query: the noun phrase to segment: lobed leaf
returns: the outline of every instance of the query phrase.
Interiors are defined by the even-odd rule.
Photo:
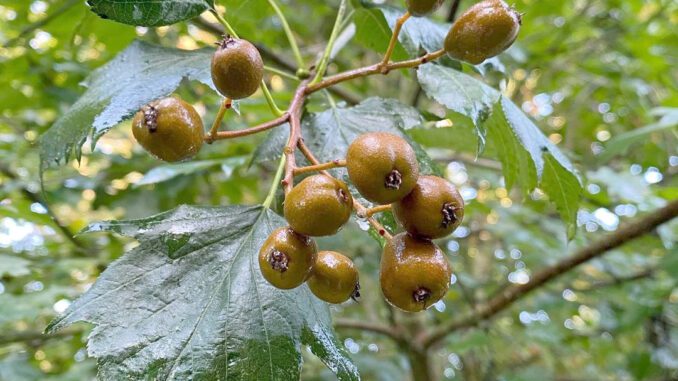
[[[328,306],[314,297],[305,285],[293,290],[278,290],[268,284],[260,274],[257,257],[259,248],[271,231],[284,224],[284,220],[267,209],[258,206],[200,207],[183,206],[174,210],[141,220],[104,222],[90,225],[84,232],[108,231],[135,237],[140,244],[109,266],[90,289],[70,306],[66,313],[51,323],[47,330],[52,332],[78,321],[86,321],[96,325],[89,338],[88,349],[90,355],[98,359],[100,379],[227,380],[276,380],[299,379],[301,364],[301,344],[308,345],[341,380],[359,380],[356,368],[334,339]]]

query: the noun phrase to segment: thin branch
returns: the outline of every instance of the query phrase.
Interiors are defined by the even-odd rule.
[[[388,63],[389,63],[394,50],[397,44],[399,35],[403,25],[411,16],[410,12],[406,11],[402,16],[397,19],[393,30],[391,38],[388,45],[387,50],[380,65],[382,72],[388,71]]]
[[[31,331],[11,333],[3,335],[0,335],[0,346],[16,343],[40,341],[41,342],[48,340],[68,337],[80,334],[85,331],[81,329],[65,329],[54,333],[46,334],[40,331]]]
[[[551,266],[547,267],[536,273],[528,283],[520,285],[508,285],[486,303],[479,305],[476,311],[467,316],[452,321],[428,333],[423,333],[419,339],[423,346],[428,348],[438,343],[451,333],[457,330],[475,326],[481,322],[490,318],[501,312],[518,300],[552,280],[584,263],[602,255],[608,251],[651,232],[658,226],[669,221],[678,216],[678,200],[674,200],[664,207],[656,210],[647,216],[640,218],[619,229],[614,233],[577,251],[572,255]]]
[[[359,215],[359,218],[367,218],[379,213],[390,211],[392,208],[391,204],[387,204],[385,205],[381,205],[370,208],[365,209],[363,215]]]
[[[284,149],[284,155],[286,156],[285,173],[282,182],[284,188],[285,196],[289,193],[294,185],[294,168],[296,168],[296,163],[295,152],[301,138],[301,122],[302,110],[305,99],[305,91],[308,81],[304,81],[299,87],[296,92],[289,108],[289,118],[290,132],[288,142]]]
[[[232,104],[232,100],[229,98],[225,98],[221,103],[218,111],[212,126],[209,133],[204,140],[208,143],[212,143],[215,139],[217,135],[220,126],[227,110],[231,108]]]
[[[327,77],[321,82],[308,86],[306,90],[306,94],[310,94],[325,88],[330,88],[335,85],[346,81],[362,77],[378,74],[387,74],[391,71],[397,69],[414,68],[442,57],[445,53],[444,49],[440,49],[440,50],[430,53],[418,58],[387,64],[385,71],[380,63],[352,70],[337,74],[333,76]]]
[[[657,270],[656,268],[649,268],[639,272],[626,276],[615,277],[611,280],[595,282],[585,287],[569,287],[571,290],[579,292],[588,292],[604,288],[618,286],[630,282],[632,282],[652,277],[656,274]]]
[[[301,69],[306,68],[296,40],[287,20],[284,14],[275,0],[268,0],[269,5],[273,8],[278,17],[281,22],[283,29],[288,40],[294,56],[296,60],[298,67]]]
[[[318,83],[323,77],[327,68],[334,45],[339,34],[340,29],[347,7],[347,0],[341,0],[340,6],[336,16],[335,23],[332,30],[330,37],[325,50],[317,66],[317,70],[314,78],[311,83]]]
[[[265,131],[274,128],[283,124],[288,121],[289,117],[289,113],[285,113],[277,118],[259,125],[240,130],[226,131],[220,131],[216,133],[213,137],[210,135],[206,135],[205,140],[210,141],[223,140],[241,137],[250,135]]]
[[[334,324],[335,328],[342,329],[352,329],[376,333],[387,336],[397,341],[401,341],[402,337],[396,330],[388,326],[376,323],[369,322],[356,320],[346,319],[335,319]]]
[[[337,159],[330,162],[307,166],[294,168],[293,172],[295,176],[298,175],[311,172],[315,172],[324,171],[330,169],[344,167],[346,166],[346,161]]]
[[[448,22],[452,22],[455,20],[461,1],[462,0],[454,0],[452,4],[451,5],[449,12],[447,16],[447,20]]]
[[[65,13],[73,7],[81,2],[80,0],[69,0],[69,1],[53,12],[51,12],[44,18],[26,27],[15,37],[9,40],[5,43],[3,47],[6,48],[13,46],[16,43],[36,30],[48,24],[60,16]]]

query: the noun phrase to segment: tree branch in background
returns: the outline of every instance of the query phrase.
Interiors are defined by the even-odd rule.
[[[374,333],[384,335],[391,338],[396,341],[402,341],[403,337],[397,330],[391,327],[371,322],[358,320],[344,319],[339,318],[334,320],[334,327],[341,329],[352,329]]]
[[[520,285],[511,285],[501,288],[502,290],[487,302],[477,307],[476,311],[464,317],[454,320],[435,329],[428,333],[423,333],[418,339],[424,347],[428,348],[438,343],[451,333],[457,330],[475,326],[481,322],[490,318],[501,312],[532,291],[552,280],[582,264],[626,243],[653,231],[658,226],[669,221],[678,216],[678,200],[674,200],[664,207],[656,210],[648,215],[638,219],[619,229],[614,233],[589,245],[577,251],[572,255],[551,266],[547,267],[536,273],[528,283]]]
[[[451,6],[447,16],[447,20],[448,22],[452,22],[455,20],[461,1],[462,0],[454,0]]]
[[[83,333],[83,329],[73,328],[75,329],[65,329],[54,333],[48,334],[38,331],[31,331],[11,333],[3,335],[0,335],[0,346],[16,343],[32,342],[37,341],[42,342],[53,339],[57,339],[77,335]]]
[[[81,3],[81,0],[70,0],[64,4],[53,12],[50,12],[47,16],[40,20],[34,23],[29,25],[25,28],[15,37],[9,40],[5,43],[3,47],[6,48],[12,46],[22,39],[29,36],[31,34],[36,30],[48,24],[66,12],[71,8],[77,4]]]

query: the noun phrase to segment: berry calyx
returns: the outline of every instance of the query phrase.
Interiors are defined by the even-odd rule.
[[[295,288],[302,284],[310,276],[312,269],[317,257],[317,248],[315,242],[310,238],[297,233],[288,227],[285,227],[274,230],[266,240],[260,249],[258,258],[261,273],[266,280],[275,287],[282,289],[290,289]]]
[[[353,208],[353,199],[348,188],[345,183],[332,177],[320,174],[307,177],[294,187],[286,197],[284,203],[284,215],[290,225],[295,231],[308,236],[323,236],[335,234],[349,219]]]
[[[380,270],[380,281],[382,292],[387,301],[394,306],[408,312],[416,312],[425,310],[442,298],[448,290],[451,274],[451,268],[441,249],[429,240],[425,240],[414,237],[405,232],[395,236],[385,245],[382,256]]]
[[[433,12],[439,8],[442,4],[443,0],[406,0],[407,9],[413,16],[418,17],[424,16]]]
[[[352,142],[348,149],[346,161],[349,177],[363,197],[373,202],[381,204],[389,204],[405,197],[413,188],[419,175],[419,168],[414,149],[402,138],[392,134],[381,132],[365,133]]]
[[[235,100],[249,97],[257,91],[263,77],[264,64],[258,49],[248,41],[227,36],[221,41],[217,43],[218,48],[214,54],[211,63],[211,73],[213,82],[220,93],[226,97]]]
[[[429,239],[441,238],[450,234],[461,224],[464,214],[464,201],[454,185],[442,178],[434,176],[420,176],[414,189],[406,197],[392,205],[392,210],[396,219],[409,233],[418,237]]]
[[[474,64],[478,64],[505,51],[517,38],[522,20],[519,13],[501,0],[484,0],[474,5],[461,15],[447,34],[444,44],[445,50],[451,57]]]
[[[311,275],[307,281],[309,288],[316,297],[329,303],[338,304],[346,301],[350,298],[356,298],[360,296],[359,291],[358,272],[353,262],[347,257],[339,253],[331,251],[320,251]]]
[[[204,131],[201,117],[191,105],[176,97],[169,97],[151,102],[136,113],[132,123],[132,131],[136,141],[151,154],[164,161],[174,162],[188,159],[196,155],[202,146],[204,137]]]

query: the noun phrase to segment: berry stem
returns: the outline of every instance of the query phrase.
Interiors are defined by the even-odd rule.
[[[264,208],[269,209],[274,199],[285,169],[286,158],[285,154],[282,154],[279,163],[278,167],[276,172],[268,194],[263,204]]]
[[[213,8],[210,11],[224,28],[229,35],[235,38],[239,38],[238,35],[225,18],[221,16],[217,10]]]
[[[225,98],[221,104],[209,133],[205,138],[205,141],[210,144],[216,140],[217,133],[220,126],[227,110],[231,108],[232,102],[231,98]]]
[[[411,16],[410,12],[408,11],[397,19],[393,31],[387,50],[380,65],[381,72],[384,73],[388,71],[388,65],[394,50],[398,41],[398,37],[404,24]]]
[[[263,69],[269,72],[294,81],[299,81],[299,78],[292,74],[283,70],[278,69],[270,66],[265,65]]]
[[[229,139],[241,137],[250,135],[265,131],[274,128],[283,124],[288,121],[289,117],[289,113],[285,113],[277,118],[262,124],[244,129],[240,130],[228,131],[218,131],[214,137],[210,135],[206,135],[205,141],[209,143],[212,141]]]
[[[277,105],[271,94],[270,90],[269,90],[267,85],[263,79],[260,86],[260,87],[265,97],[269,107],[274,115],[278,117],[283,115],[284,113]]]
[[[280,20],[284,31],[289,42],[298,67],[299,68],[305,68],[305,64],[299,48],[293,33],[286,18],[284,14],[275,0],[268,0],[268,2],[275,12]]]
[[[333,161],[325,163],[320,164],[294,168],[293,173],[295,176],[298,175],[311,172],[322,171],[335,168],[344,167],[346,166],[346,161],[337,159]]]
[[[337,14],[331,35],[323,55],[320,60],[317,66],[317,70],[316,74],[314,78],[311,82],[312,85],[321,81],[326,71],[334,45],[341,29],[341,27],[347,7],[347,0],[342,0]]]
[[[365,209],[364,211],[364,215],[359,215],[359,217],[363,218],[367,218],[371,217],[376,214],[384,212],[390,211],[392,208],[390,204],[386,205],[381,205],[374,207]]]

